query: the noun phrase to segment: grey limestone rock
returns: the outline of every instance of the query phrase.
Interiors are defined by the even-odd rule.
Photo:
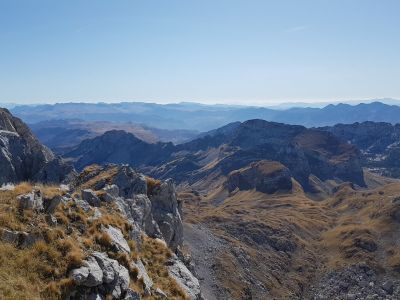
[[[171,179],[162,182],[159,186],[155,187],[150,198],[152,206],[152,212],[154,220],[156,221],[160,229],[164,239],[168,246],[174,251],[183,243],[183,228],[181,214],[181,203],[178,201],[174,183]]]
[[[113,246],[117,252],[122,252],[129,253],[131,252],[130,248],[121,231],[121,230],[110,225],[108,228],[104,228],[103,230],[109,235],[112,241]]]
[[[100,205],[100,200],[96,194],[90,189],[85,189],[81,191],[81,193],[82,199],[88,203],[92,206],[99,207]]]

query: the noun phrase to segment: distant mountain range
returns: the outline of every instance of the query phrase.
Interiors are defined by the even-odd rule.
[[[87,103],[63,103],[51,105],[28,105],[16,106],[11,109],[12,113],[30,124],[38,122],[59,119],[79,119],[85,121],[130,122],[163,129],[181,129],[203,131],[208,131],[222,126],[229,123],[238,121],[242,122],[251,119],[259,119],[309,127],[330,126],[339,123],[350,123],[368,121],[396,123],[400,123],[400,107],[396,105],[391,105],[380,102],[353,105],[345,104],[328,105],[322,108],[301,107],[285,109],[248,106],[216,105],[207,105],[194,103],[162,104],[135,102],[125,102],[112,104],[102,103],[93,104]]]
[[[93,138],[111,130],[122,130],[131,133],[140,139],[149,143],[155,143],[160,141],[165,142],[181,143],[192,139],[198,135],[199,131],[179,129],[173,130],[153,128],[145,125],[141,125],[129,122],[125,123],[118,122],[96,121],[86,121],[74,119],[52,119],[54,120],[43,121],[28,125],[41,142],[57,153],[62,154],[77,145],[85,139]]]

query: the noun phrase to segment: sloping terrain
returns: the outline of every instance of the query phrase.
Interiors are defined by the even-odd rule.
[[[181,196],[185,201],[185,212],[188,231],[193,236],[187,240],[188,246],[199,257],[210,256],[208,248],[203,249],[196,244],[196,235],[201,240],[201,233],[194,228],[210,231],[213,242],[209,242],[211,251],[219,254],[208,261],[197,260],[200,273],[208,266],[209,272],[215,276],[214,285],[210,285],[206,279],[199,278],[217,299],[396,299],[400,298],[399,247],[399,205],[400,183],[394,183],[373,189],[354,190],[352,184],[343,184],[335,188],[331,196],[321,201],[312,200],[304,193],[299,184],[293,181],[293,188],[289,191],[284,186],[273,194],[265,193],[246,187],[236,189],[230,193],[223,185],[219,190],[209,190],[207,194],[202,195],[188,190],[182,191]]]
[[[71,184],[70,188],[56,186],[36,185],[25,183],[0,190],[0,299],[126,299],[200,299],[200,292],[197,280],[177,256],[182,243],[181,203],[177,199],[173,184],[168,181],[162,182],[147,178],[128,167],[112,165],[107,167],[91,166],[85,169]]]

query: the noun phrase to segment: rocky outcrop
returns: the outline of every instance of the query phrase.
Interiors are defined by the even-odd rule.
[[[0,109],[0,184],[11,182],[30,181],[28,180],[53,183],[58,183],[68,179],[74,174],[73,167],[65,163],[61,158],[57,157],[47,148],[41,144],[34,136],[29,129],[20,119],[13,117],[9,111],[5,109]]]
[[[147,235],[153,238],[159,238],[164,247],[168,247],[174,252],[178,252],[183,242],[182,207],[182,203],[178,200],[175,186],[172,180],[159,181],[153,180],[156,184],[150,188],[145,176],[135,171],[129,166],[119,166],[112,165],[99,168],[93,168],[93,176],[85,172],[85,179],[93,181],[96,177],[105,178],[104,174],[109,174],[111,169],[114,168],[113,176],[107,179],[107,183],[102,184],[94,183],[92,189],[82,189],[81,199],[75,199],[75,203],[86,210],[96,209],[104,204],[114,204],[131,225],[128,235],[140,247],[143,235]],[[85,265],[73,271],[71,275],[86,293],[93,293],[101,291],[100,295],[104,295],[103,291],[107,292],[104,276],[102,278],[99,269],[104,273],[104,269],[98,259],[99,254],[94,254],[86,260]],[[171,277],[175,279],[181,288],[193,299],[200,299],[200,290],[198,281],[174,253],[173,258],[168,263],[168,269]],[[124,253],[129,254],[131,250],[121,230],[109,224],[101,229],[110,239],[110,248],[116,253]],[[147,273],[145,264],[140,259],[130,263],[131,268],[137,269],[137,277],[142,283],[145,295],[150,296],[156,293],[153,287],[153,282]],[[120,295],[126,297],[129,293],[123,290]],[[160,290],[158,294],[161,299],[164,292]],[[91,267],[96,277],[91,278]]]
[[[142,194],[147,195],[147,184],[146,179],[144,175],[136,172],[130,167],[128,165],[124,165],[119,168],[116,176],[114,177],[113,182],[118,187],[120,196],[126,198],[132,198],[132,196],[138,194]]]
[[[128,253],[129,254],[131,252],[130,248],[121,231],[121,230],[110,225],[108,227],[103,230],[110,237],[112,246],[116,252]]]
[[[120,197],[115,198],[115,202],[122,212],[131,223],[134,229],[131,232],[131,236],[134,240],[139,241],[140,239],[140,235],[142,231],[148,235],[152,237],[162,237],[158,224],[155,221],[151,212],[152,208],[151,203],[147,195],[141,194],[133,195],[132,199],[128,199]]]
[[[133,267],[137,269],[138,273],[137,278],[143,282],[143,285],[145,292],[146,295],[150,297],[153,286],[153,282],[149,276],[148,275],[145,267],[140,259],[136,262],[132,262],[131,265]]]
[[[157,223],[164,239],[168,246],[173,250],[175,250],[182,245],[183,239],[182,210],[182,203],[178,200],[174,184],[172,180],[167,180],[162,182],[152,190],[152,194],[150,196],[152,207],[151,211],[154,219]]]
[[[74,294],[82,293],[84,295],[111,295],[115,299],[123,299],[126,295],[128,291],[130,278],[128,270],[124,266],[120,265],[117,261],[108,257],[106,253],[95,252],[85,260],[82,267],[74,269],[70,272],[70,278],[72,278],[78,287]]]
[[[289,192],[292,188],[292,180],[290,171],[280,163],[269,161],[260,161],[258,162],[252,163],[248,166],[244,168],[231,172],[228,176],[226,183],[227,188],[229,192],[236,190],[249,190],[254,189],[261,192],[271,194],[277,192]]]

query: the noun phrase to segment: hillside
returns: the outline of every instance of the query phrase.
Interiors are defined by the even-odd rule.
[[[296,107],[285,109],[274,109],[265,107],[220,105],[208,105],[192,103],[162,104],[135,102],[126,102],[109,104],[105,103],[59,103],[52,105],[45,105],[27,106],[22,105],[13,107],[11,112],[26,122],[33,123],[57,119],[80,119],[84,121],[132,122],[138,124],[142,124],[152,127],[167,129],[181,129],[201,131],[208,131],[232,122],[240,121],[242,122],[251,119],[260,119],[309,127],[330,126],[339,123],[350,123],[368,121],[395,123],[400,123],[400,106],[390,105],[376,101],[371,103],[354,105],[346,104],[328,105],[322,108]]]
[[[332,195],[321,201],[312,200],[303,191],[297,182],[293,181],[291,190],[284,184],[272,194],[259,191],[257,187],[252,189],[248,187],[236,189],[230,192],[229,185],[221,184],[220,188],[209,189],[207,194],[198,194],[189,190],[182,191],[180,195],[185,201],[184,211],[187,217],[185,226],[186,246],[192,252],[196,271],[202,279],[201,284],[203,293],[213,299],[394,299],[400,298],[399,249],[398,217],[400,184],[396,183],[369,190],[354,190],[350,184],[344,184],[337,187]]]
[[[63,189],[57,186],[33,185],[25,183],[0,191],[0,278],[0,299],[106,299],[166,299],[200,299],[198,281],[177,257],[183,238],[180,210],[181,203],[177,200],[173,184],[169,182],[158,182],[137,173],[128,167],[120,167],[115,165],[104,168],[92,166],[85,169],[71,184],[69,189]]]
[[[174,178],[177,182],[182,184],[187,183],[200,185],[207,180],[211,181],[221,175],[225,176],[232,171],[243,167],[252,162],[264,159],[278,161],[287,167],[296,179],[307,189],[313,189],[312,184],[309,180],[311,173],[324,181],[330,179],[334,180],[351,181],[361,186],[365,185],[359,160],[359,153],[356,148],[346,143],[341,142],[330,133],[306,128],[301,126],[288,125],[260,120],[250,120],[245,122],[223,127],[190,142],[175,146],[165,143],[149,144],[139,140],[130,134],[119,131],[108,132],[102,136],[83,142],[71,152],[64,154],[69,158],[74,160],[76,167],[81,168],[87,164],[96,163],[101,164],[113,162],[131,164],[158,178]],[[219,184],[215,180],[212,184]]]
[[[362,165],[379,174],[399,178],[400,176],[400,164],[398,163],[398,159],[400,148],[400,124],[393,125],[389,123],[379,122],[362,122],[364,123],[344,124],[338,124],[334,126],[318,128],[321,130],[329,131],[342,140],[350,143],[356,146],[361,150],[362,158]]]

